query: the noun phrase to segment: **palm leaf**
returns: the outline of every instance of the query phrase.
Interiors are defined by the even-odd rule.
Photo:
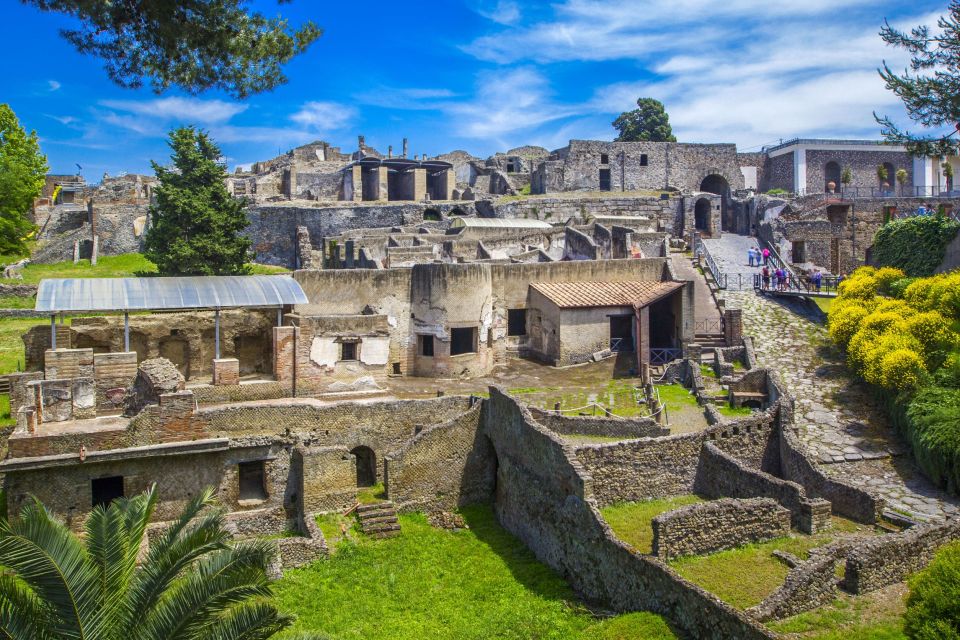
[[[40,600],[24,581],[9,573],[0,573],[0,640],[45,640],[53,638],[51,612],[42,600]]]
[[[295,619],[291,616],[280,614],[274,606],[263,602],[241,604],[231,608],[225,613],[217,618],[194,637],[198,640],[265,640],[292,624]]]

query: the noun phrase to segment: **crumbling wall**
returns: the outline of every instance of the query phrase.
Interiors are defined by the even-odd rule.
[[[790,512],[771,499],[765,498],[739,499],[725,498],[709,502],[690,505],[657,516],[652,520],[653,538],[652,554],[664,560],[689,555],[705,554],[735,548],[748,543],[759,542],[790,535]]]
[[[666,436],[670,434],[670,429],[661,425],[651,418],[639,418],[623,419],[603,417],[575,416],[567,416],[529,407],[531,414],[540,424],[561,435],[570,435],[633,438]]]
[[[163,357],[144,361],[139,364],[136,377],[124,399],[124,415],[130,417],[137,415],[148,405],[159,405],[161,395],[183,391],[185,386],[185,380],[173,363]]]

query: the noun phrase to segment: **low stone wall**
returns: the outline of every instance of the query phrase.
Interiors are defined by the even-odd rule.
[[[565,577],[576,591],[589,601],[595,601],[619,612],[648,610],[664,615],[687,636],[707,640],[748,640],[777,638],[774,633],[699,587],[685,580],[660,560],[637,553],[616,537],[601,517],[593,491],[594,481],[561,438],[536,422],[515,400],[492,387],[484,429],[493,444],[498,463],[494,510],[501,525],[518,538],[543,562]]]
[[[846,552],[847,544],[835,544],[811,550],[809,559],[799,564],[789,572],[783,585],[763,600],[760,604],[748,609],[749,614],[762,621],[782,619],[828,604],[836,598],[838,582],[835,569],[842,556]]]
[[[0,297],[23,297],[28,298],[37,295],[38,285],[20,284],[6,284],[0,283]]]
[[[772,499],[791,512],[792,526],[805,533],[813,533],[829,528],[831,511],[829,502],[817,499],[811,500],[807,498],[804,488],[797,483],[783,480],[763,471],[749,467],[733,456],[722,451],[712,443],[707,443],[701,451],[700,462],[695,488],[696,493],[709,497],[754,498],[760,497]]]
[[[419,510],[428,512],[453,511],[464,505],[491,501],[495,484],[496,465],[493,451],[488,439],[480,432],[483,404],[479,402],[461,416],[423,430],[401,448],[385,458],[385,487],[388,496],[401,511]]]
[[[847,556],[844,589],[856,594],[866,593],[902,581],[910,574],[923,568],[928,564],[939,547],[960,537],[960,518],[955,518],[944,524],[920,526],[899,533],[876,537],[851,550]]]
[[[290,386],[279,382],[271,381],[259,381],[225,386],[204,385],[190,386],[199,405],[212,404],[224,404],[257,400],[267,400],[283,398],[291,395]]]
[[[576,416],[565,416],[535,408],[530,406],[530,412],[539,423],[557,433],[563,435],[600,436],[605,437],[618,437],[628,439],[647,437],[661,437],[670,435],[670,428],[659,425],[653,418],[621,419],[602,417]]]
[[[665,560],[686,555],[706,554],[733,548],[752,542],[759,542],[790,535],[790,512],[770,498],[755,498],[743,500],[725,498],[719,500],[691,505],[659,515],[653,519],[653,555]]]

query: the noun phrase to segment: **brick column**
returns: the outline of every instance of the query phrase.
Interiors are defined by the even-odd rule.
[[[294,377],[294,369],[296,358],[295,345],[299,332],[299,328],[292,326],[273,327],[273,348],[274,362],[273,373],[276,381],[292,385]]]
[[[413,170],[413,200],[418,202],[424,200],[427,192],[426,188],[427,184],[426,175],[426,169],[417,168]]]
[[[725,342],[727,347],[738,346],[742,341],[742,313],[741,309],[726,309],[724,312],[724,324]]]
[[[235,358],[222,358],[213,360],[213,385],[239,385],[239,360]]]
[[[643,307],[635,312],[635,322],[634,324],[636,332],[635,339],[635,347],[637,355],[637,366],[638,372],[642,372],[645,366],[649,367],[650,359],[649,328],[649,307]]]

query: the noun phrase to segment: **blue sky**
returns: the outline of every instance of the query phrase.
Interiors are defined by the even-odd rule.
[[[281,12],[295,23],[311,18],[325,30],[324,36],[286,68],[290,82],[273,92],[239,102],[215,91],[192,97],[175,90],[157,96],[148,89],[123,90],[110,83],[96,58],[78,55],[57,33],[69,20],[8,0],[0,11],[0,57],[7,67],[0,101],[10,103],[25,126],[38,131],[53,172],[73,172],[78,162],[89,181],[124,171],[151,173],[150,161],[167,159],[166,132],[177,124],[195,124],[209,130],[222,147],[230,167],[273,157],[299,144],[322,138],[348,151],[356,148],[357,133],[382,152],[409,137],[411,153],[431,155],[462,148],[482,157],[523,143],[558,148],[572,138],[613,139],[612,119],[644,95],[665,102],[677,137],[685,142],[736,142],[743,151],[797,136],[878,137],[873,110],[902,117],[903,110],[875,72],[883,58],[903,67],[903,54],[886,47],[876,34],[885,18],[901,26],[933,22],[947,3],[921,0],[881,3],[870,0],[561,0],[547,3],[512,0],[426,0],[343,2],[254,0],[251,5],[269,14]]]

